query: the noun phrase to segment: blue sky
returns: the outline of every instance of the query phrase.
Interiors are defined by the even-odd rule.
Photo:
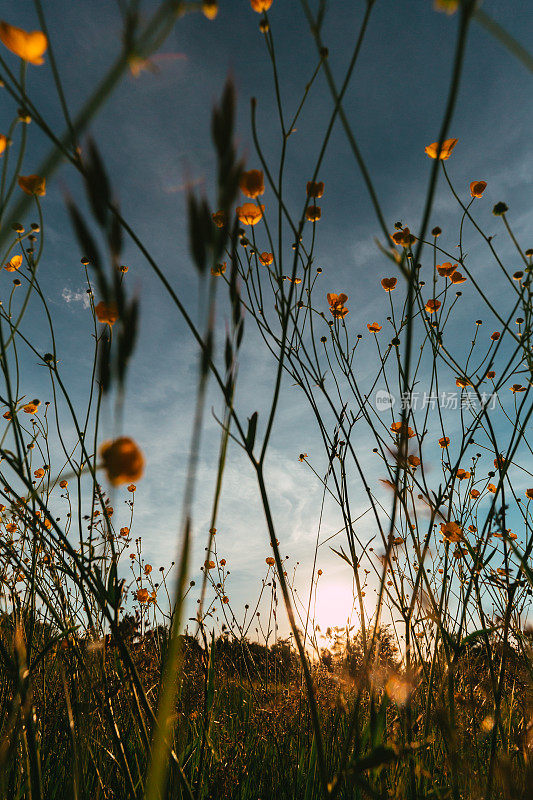
[[[196,13],[179,20],[154,62],[157,71],[127,76],[90,128],[106,164],[124,216],[146,244],[189,308],[199,309],[198,281],[188,254],[185,207],[188,182],[213,199],[216,166],[209,133],[211,113],[228,75],[233,75],[238,95],[237,141],[249,168],[259,166],[250,131],[250,97],[258,97],[258,132],[268,162],[276,162],[280,142],[270,65],[256,15],[245,0],[221,0],[219,15],[213,23]],[[457,18],[435,13],[430,0],[380,0],[376,5],[345,107],[370,171],[388,224],[400,220],[417,230],[431,166],[423,147],[437,138],[450,75]],[[142,535],[145,558],[158,567],[175,557],[194,401],[198,361],[196,345],[143,259],[128,242],[122,261],[129,266],[127,286],[141,301],[140,340],[129,372],[123,431],[138,440],[147,457],[146,477],[139,483],[134,536]],[[531,77],[524,67],[474,23],[471,28],[459,98],[449,134],[460,139],[448,168],[465,198],[470,180],[487,180],[488,188],[476,211],[483,228],[497,230],[491,206],[502,199],[511,207],[514,230],[526,247],[531,246],[531,196],[533,177]],[[379,228],[341,127],[337,124],[319,176],[326,182],[317,250],[324,291],[345,291],[350,297],[349,329],[355,333],[388,313],[378,282],[388,269],[373,242]],[[305,401],[287,383],[266,466],[283,553],[300,562],[298,585],[305,592],[313,552],[321,494],[320,486],[297,455],[307,451],[319,473],[326,466],[318,436]],[[90,364],[91,326],[79,253],[64,207],[63,192],[80,193],[79,179],[65,167],[51,179],[43,205],[46,221],[46,247],[40,279],[54,317],[63,371],[79,407],[83,406]],[[122,27],[116,4],[101,0],[82,3],[48,0],[45,9],[69,106],[74,114],[118,52]],[[218,553],[227,559],[232,572],[228,590],[237,609],[255,597],[269,546],[254,477],[241,454],[232,448],[225,481],[217,537]],[[316,65],[315,48],[298,1],[275,0],[269,15],[276,45],[283,100],[290,116]],[[299,211],[332,106],[325,80],[319,76],[288,146],[287,205]],[[248,321],[239,377],[238,405],[244,416],[267,406],[276,367]],[[208,412],[199,468],[191,577],[197,577],[209,525],[209,504],[214,484],[218,429]],[[323,38],[330,51],[330,64],[338,80],[347,64],[365,3],[337,0],[327,14]],[[526,45],[533,37],[533,17],[524,2],[486,1],[482,7]],[[48,65],[29,69],[28,91],[54,128],[64,128]],[[439,224],[451,249],[455,245],[457,212],[441,178],[430,225]],[[468,255],[496,303],[499,290],[482,244],[471,236]],[[0,4],[1,16],[29,30],[39,27],[30,1]],[[331,588],[349,582],[348,570],[323,546],[319,563]],[[35,172],[49,146],[32,124],[23,172]],[[42,371],[26,363],[28,395],[46,398]],[[26,321],[29,337],[45,336],[42,314],[36,310]],[[326,504],[323,531],[332,532],[340,527],[338,514]],[[374,353],[368,349],[359,362],[362,375],[374,367]],[[13,110],[6,101],[0,110],[2,129],[8,124]],[[104,412],[104,429],[113,432],[113,404]],[[517,257],[502,238],[500,253],[512,260]],[[466,303],[458,324],[468,326],[472,320]],[[221,408],[214,389],[207,408]],[[225,322],[222,309],[216,326],[222,336]],[[364,540],[371,534],[363,523],[360,532]],[[143,3],[146,15],[157,4]],[[275,200],[267,188],[265,205]],[[369,453],[367,470],[375,470]]]

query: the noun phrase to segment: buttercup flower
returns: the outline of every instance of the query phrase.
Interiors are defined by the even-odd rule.
[[[306,189],[308,197],[317,198],[322,198],[324,191],[324,182],[313,182],[311,181],[307,183]]]
[[[211,275],[214,276],[219,276],[223,275],[226,271],[227,266],[226,262],[221,262],[212,267],[211,268]]]
[[[435,10],[444,12],[449,15],[453,14],[458,9],[460,0],[434,0],[434,6]]]
[[[115,303],[106,304],[104,301],[100,301],[95,307],[95,311],[98,321],[105,324],[106,323],[112,326],[118,318],[118,310]]]
[[[448,447],[450,441],[449,437],[441,437],[438,442],[439,446],[443,449]]]
[[[4,269],[9,272],[13,272],[19,269],[22,264],[23,259],[22,255],[19,254],[12,257],[8,263],[4,267]]]
[[[273,261],[273,254],[269,252],[265,251],[266,252],[263,252],[258,256],[261,263],[266,266],[270,265]]]
[[[334,318],[342,318],[349,313],[348,309],[344,305],[344,304],[348,298],[347,294],[342,293],[338,295],[334,293],[327,293],[327,300],[330,306],[330,310]]]
[[[405,247],[409,247],[416,241],[416,237],[410,233],[409,227],[406,227],[401,230],[395,232],[391,237],[396,244]]]
[[[203,0],[202,5],[202,11],[205,17],[211,20],[215,19],[218,13],[218,4],[217,0]]]
[[[458,264],[451,264],[451,262],[445,262],[441,265],[437,265],[437,271],[440,276],[446,277],[450,277],[454,273],[457,268]]]
[[[314,205],[309,205],[306,209],[305,215],[308,221],[317,222],[321,217],[321,210],[320,206]]]
[[[100,455],[102,459],[103,466],[107,474],[108,479],[112,485],[116,486],[132,480],[137,480],[142,477],[144,470],[144,458],[142,453],[136,443],[129,437],[120,437],[112,441],[108,441],[102,444],[100,448]]]
[[[246,225],[256,225],[262,218],[264,209],[264,205],[257,206],[253,203],[244,203],[243,206],[237,207],[236,212],[240,222]]]
[[[441,523],[441,533],[444,539],[449,542],[456,542],[460,541],[463,537],[463,531],[461,527],[455,522],[448,522],[446,523]]]
[[[268,11],[272,4],[273,0],[250,0],[251,8],[258,13],[262,13],[264,11]]]
[[[433,159],[437,159],[437,154],[440,161],[441,160],[447,160],[450,156],[453,149],[458,142],[458,138],[451,138],[444,141],[439,156],[438,153],[439,142],[435,142],[425,147],[425,151],[428,156]]]
[[[382,328],[383,327],[376,322],[367,325],[368,330],[371,332],[375,333],[379,332]]]
[[[6,135],[0,134],[0,154],[1,156],[4,152],[6,148],[7,144],[7,139]]]
[[[396,286],[397,282],[397,278],[396,277],[392,277],[390,278],[384,278],[381,280],[381,284],[383,289],[388,292],[393,291]]]
[[[456,377],[456,385],[461,388],[465,388],[472,385],[469,379],[461,376],[462,377]]]
[[[62,480],[61,480],[59,484],[60,488],[66,488],[68,485],[68,481],[64,479]]]
[[[45,178],[44,178],[34,174],[26,176],[19,175],[17,180],[20,188],[27,194],[30,195],[44,196],[46,193],[46,183]]]
[[[223,211],[218,211],[212,214],[212,216],[213,223],[214,223],[216,227],[221,228],[224,226],[225,222],[225,215]]]
[[[455,271],[450,277],[449,275],[451,283],[456,284],[464,283],[467,279],[462,274],[457,271]]]
[[[239,181],[239,185],[242,192],[247,196],[254,199],[263,194],[265,190],[263,171],[254,169],[242,173]]]
[[[532,488],[525,490],[526,497],[530,499],[533,499],[533,488]]]
[[[487,184],[485,181],[475,181],[470,183],[470,192],[472,198],[481,198],[482,195],[486,188]]]
[[[459,470],[458,468],[456,475],[459,480],[469,479],[471,477],[471,473],[461,468]]]
[[[275,564],[275,560],[274,557],[267,557],[265,560],[267,564],[267,565],[272,566]]]
[[[11,25],[4,21],[0,21],[0,41],[12,52],[24,60],[35,65],[40,65],[44,63],[44,59],[42,57],[48,46],[47,38],[43,32],[39,31],[28,32],[20,28]]]
[[[436,299],[429,299],[425,305],[425,309],[428,314],[431,314],[438,310],[441,305],[440,301]]]

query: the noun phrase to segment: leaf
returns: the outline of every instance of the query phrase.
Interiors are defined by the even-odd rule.
[[[247,450],[251,453],[253,449],[255,441],[257,424],[258,417],[258,413],[256,410],[248,420],[248,428],[245,442]]]

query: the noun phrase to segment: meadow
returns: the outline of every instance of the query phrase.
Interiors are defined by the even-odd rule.
[[[439,102],[439,126],[404,173],[427,174],[418,215],[391,218],[384,174],[373,175],[351,116],[350,98],[379,0],[359,0],[351,50],[337,63],[327,32],[342,10],[326,0],[297,2],[306,25],[308,81],[296,90],[286,60],[288,42],[276,30],[277,0],[236,3],[120,0],[117,5],[123,32],[110,66],[73,114],[45,3],[33,0],[31,31],[13,16],[0,23],[0,73],[4,103],[0,141],[0,247],[3,284],[0,311],[3,424],[0,431],[0,798],[8,800],[239,799],[527,800],[533,796],[533,466],[531,432],[533,369],[533,241],[526,241],[531,211],[493,194],[490,174],[466,174],[454,165],[465,141],[453,132],[472,28],[477,28],[531,81],[533,56],[475,0],[436,0],[426,5],[451,40],[446,93]],[[248,114],[253,153],[241,147],[238,86],[230,74],[211,110],[210,128],[197,132],[215,165],[202,186],[188,179],[183,219],[163,221],[166,235],[176,224],[187,239],[187,269],[198,285],[194,298],[157,250],[159,219],[138,231],[121,208],[122,179],[109,169],[92,126],[126,80],[157,71],[167,42],[191,14],[216,27],[225,13],[252,16],[263,67]],[[125,254],[134,251],[198,355],[193,371],[172,378],[192,385],[178,520],[174,522],[173,560],[160,566],[146,551],[146,516],[137,517],[151,462],[129,429],[128,398],[139,389],[127,381],[151,324],[143,327],[143,293],[136,290]],[[319,488],[315,525],[302,547],[302,565],[288,555],[269,459],[289,388],[315,435],[296,462]],[[264,552],[245,604],[220,526],[227,473],[237,456],[253,481],[264,523]],[[366,238],[371,267],[342,273],[327,262],[323,229],[336,188],[328,151],[344,142],[342,172],[357,175],[358,198],[341,200],[356,215],[373,219]],[[48,250],[57,238],[57,205],[46,206],[60,168],[73,177],[59,199],[69,222],[70,254],[84,278],[79,298],[91,318],[85,341],[64,346],[69,334],[52,296]],[[196,522],[202,435],[214,418],[217,442],[207,470],[212,487],[205,529]],[[261,391],[240,393],[254,360],[268,370],[268,397]],[[350,576],[340,595],[325,580],[324,549]],[[36,73],[48,76],[59,112],[51,114]],[[161,397],[159,425],[172,436],[171,399]],[[308,149],[297,150],[311,119],[322,124]],[[260,124],[265,107],[277,130],[275,143]],[[264,63],[269,67],[270,102],[261,96]]]

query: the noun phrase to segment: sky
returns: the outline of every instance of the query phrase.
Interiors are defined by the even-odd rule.
[[[136,77],[128,73],[89,128],[99,147],[123,213],[196,318],[202,318],[201,293],[189,253],[186,223],[186,189],[191,185],[214,201],[216,163],[210,137],[211,112],[229,75],[237,90],[236,142],[248,168],[259,167],[250,128],[250,99],[257,98],[258,135],[268,163],[277,163],[280,140],[271,67],[256,15],[247,0],[221,0],[218,17],[211,22],[197,12],[178,20],[148,69]],[[423,147],[437,139],[451,71],[457,17],[436,13],[430,0],[377,0],[345,106],[392,232],[396,219],[417,230],[431,166]],[[176,558],[198,370],[198,348],[147,264],[129,241],[121,258],[129,268],[125,286],[141,300],[140,336],[128,375],[122,432],[139,441],[148,465],[137,492],[134,536],[142,536],[144,558],[158,567]],[[529,247],[533,174],[531,74],[474,22],[470,31],[462,80],[449,135],[460,139],[448,168],[464,195],[471,180],[487,180],[488,187],[477,216],[486,230],[496,229],[491,206],[502,199],[510,206],[515,234]],[[366,324],[387,314],[377,284],[387,269],[373,241],[381,232],[343,131],[337,123],[318,178],[326,181],[316,253],[324,272],[323,291],[346,291],[352,303],[351,331],[366,331]],[[304,399],[286,380],[265,468],[282,551],[292,568],[299,562],[296,585],[301,596],[307,596],[322,493],[320,484],[297,455],[306,451],[319,474],[326,468],[317,430]],[[62,371],[78,409],[84,407],[91,360],[91,322],[79,252],[65,209],[65,192],[81,197],[79,177],[65,165],[49,181],[45,201],[45,248],[40,279],[54,319]],[[74,116],[116,57],[122,37],[118,2],[46,0],[45,13],[69,108]],[[271,551],[254,475],[242,454],[232,446],[224,480],[216,546],[231,570],[227,591],[236,610],[254,602]],[[298,0],[275,0],[268,15],[275,42],[283,102],[290,117],[316,65],[316,50]],[[286,203],[299,210],[333,105],[325,80],[319,74],[287,149]],[[206,543],[220,429],[210,411],[222,409],[216,390],[210,386],[197,480],[191,577],[198,581]],[[248,321],[240,365],[237,404],[244,417],[267,408],[272,392],[276,365]],[[335,0],[326,16],[323,37],[337,81],[347,65],[366,3]],[[318,554],[332,621],[340,623],[350,579],[349,570],[325,545]],[[28,92],[54,130],[65,127],[48,63],[28,70]],[[533,39],[533,17],[523,1],[487,0],[482,7],[525,46]],[[440,178],[430,225],[440,224],[453,247],[457,214],[453,200]],[[0,4],[0,17],[31,31],[39,26],[32,1]],[[496,304],[499,290],[481,242],[472,237],[468,255]],[[50,145],[32,124],[23,173],[35,173]],[[28,395],[46,398],[44,373],[29,359],[22,367]],[[33,304],[25,323],[29,338],[47,342],[43,311]],[[324,537],[340,528],[339,514],[326,502],[322,531]],[[102,428],[108,436],[116,432],[113,402],[105,403]],[[6,100],[0,108],[2,131],[8,126],[14,107]],[[373,370],[374,354],[369,349],[358,365],[363,375]],[[226,322],[222,307],[216,320],[221,342]],[[369,449],[362,459],[370,475],[376,472]],[[140,4],[145,19],[157,7],[154,1]],[[359,532],[364,541],[374,532],[363,519]],[[511,260],[517,257],[502,239],[500,252]],[[471,325],[467,303],[458,324]],[[117,509],[126,497],[121,489],[113,500]],[[267,189],[264,203],[275,201]]]

